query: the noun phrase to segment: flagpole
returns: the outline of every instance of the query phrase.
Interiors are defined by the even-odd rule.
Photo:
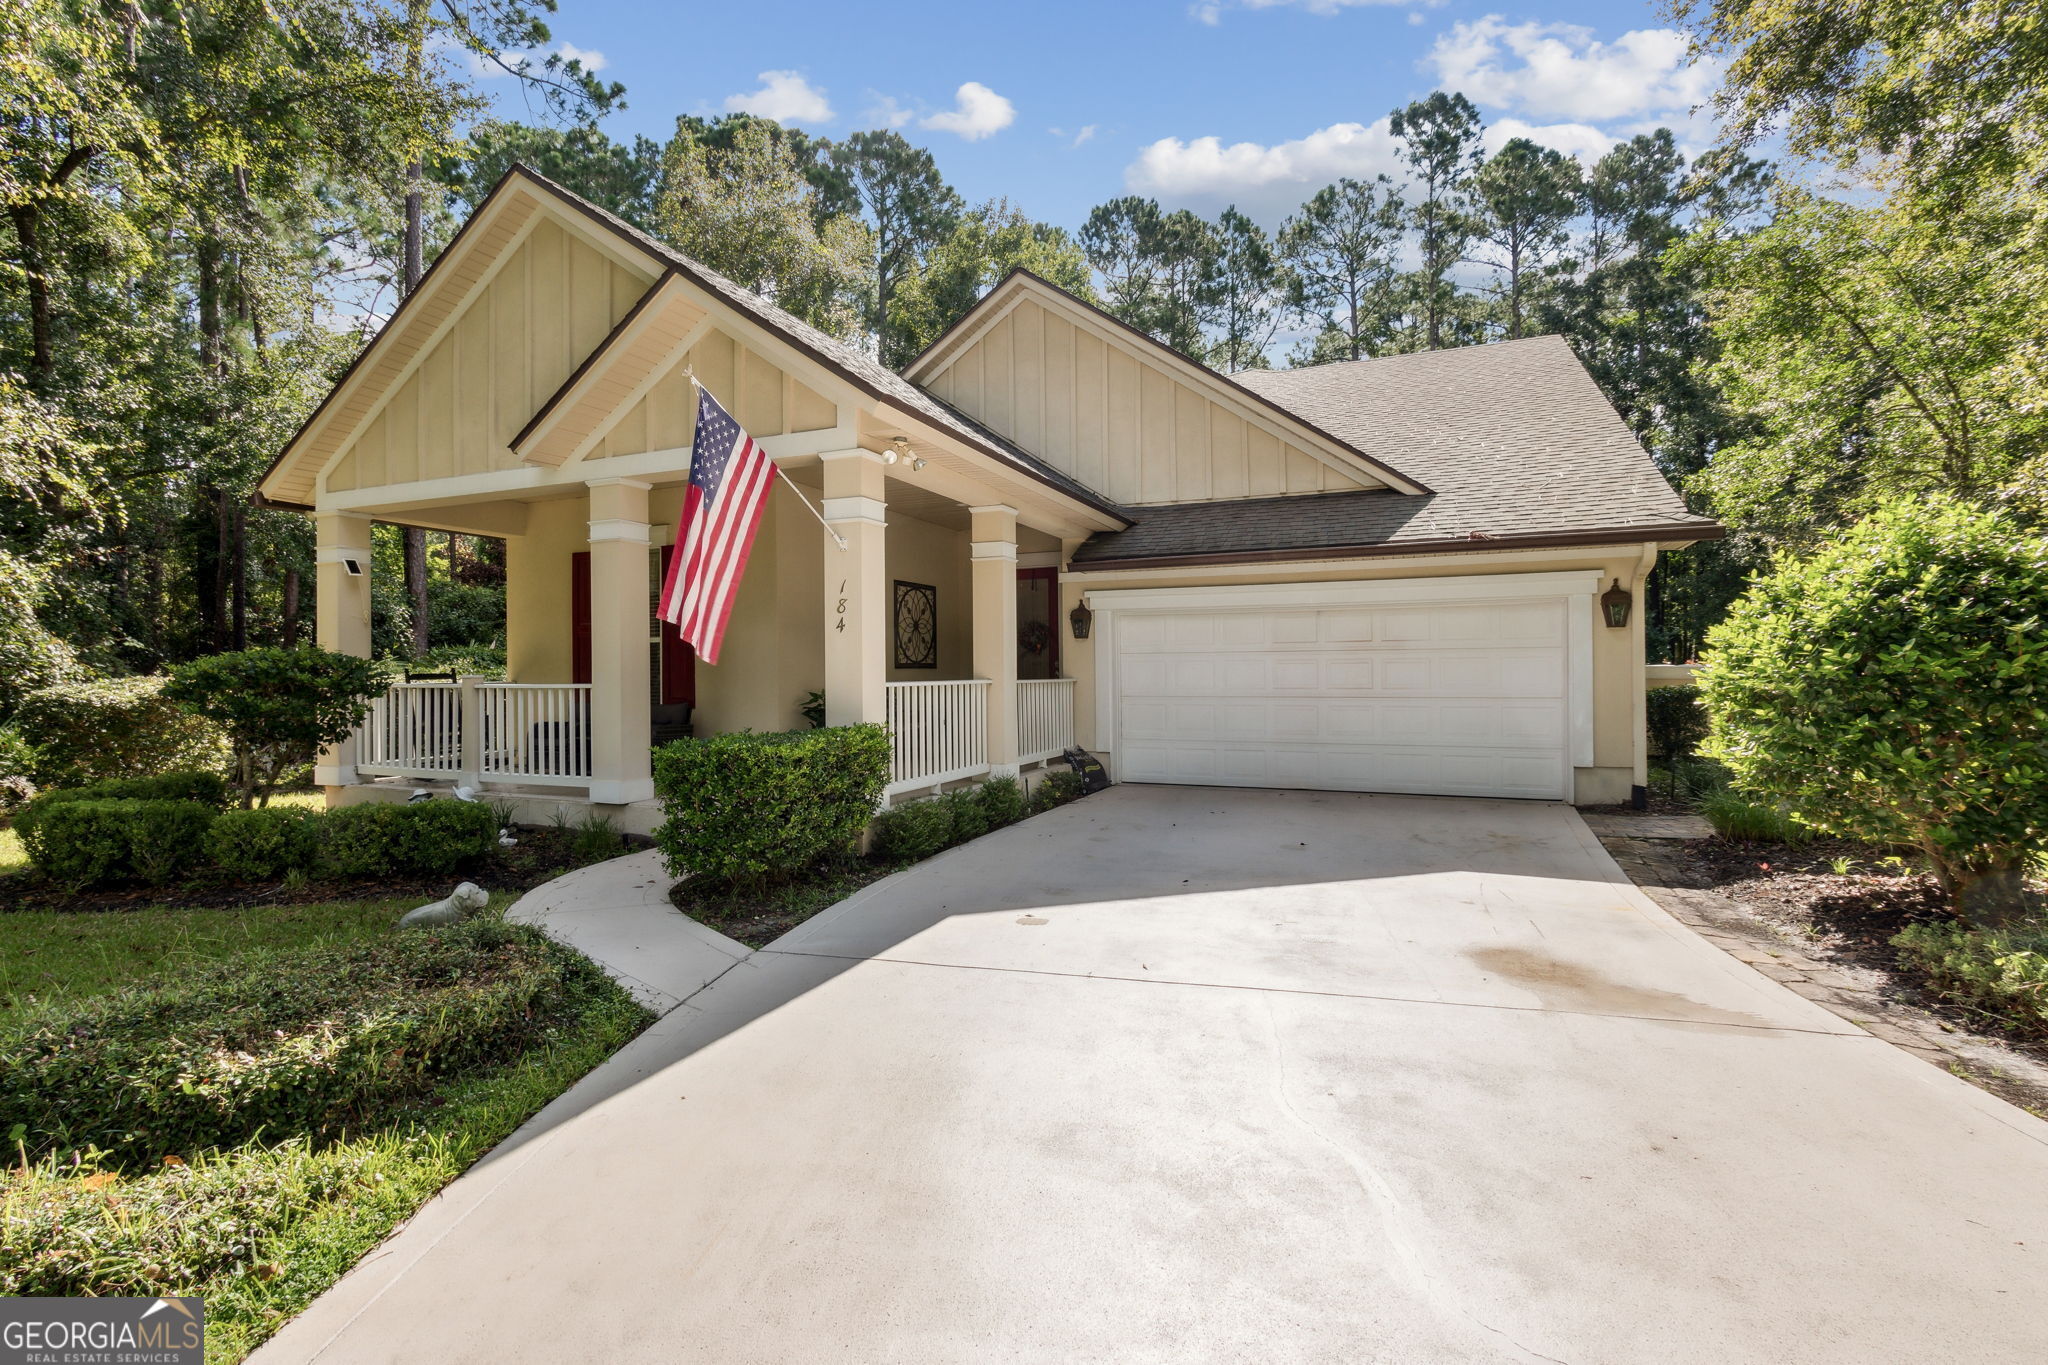
[[[804,492],[787,474],[777,462],[770,458],[768,462],[782,480],[798,497],[834,540],[839,550],[846,551],[849,547],[847,540],[826,519],[819,508],[815,506]],[[683,372],[693,386],[693,391],[700,391],[703,387],[690,366],[684,366]]]

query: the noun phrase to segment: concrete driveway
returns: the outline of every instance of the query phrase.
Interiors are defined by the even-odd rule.
[[[261,1353],[260,1361],[777,1362],[1109,1361],[2032,1362],[2048,1354],[2048,1125],[1855,1029],[1739,964],[1679,926],[1629,885],[1567,807],[1491,801],[1121,787],[944,855],[846,902],[722,975],[500,1149]]]

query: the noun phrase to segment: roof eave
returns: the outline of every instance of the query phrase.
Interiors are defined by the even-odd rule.
[[[1228,564],[1252,565],[1307,560],[1365,558],[1458,552],[1498,552],[1526,549],[1649,543],[1691,543],[1725,538],[1727,530],[1717,522],[1646,525],[1578,531],[1539,532],[1467,538],[1361,544],[1111,558],[1075,558],[1070,562],[1076,571],[1157,569]]]

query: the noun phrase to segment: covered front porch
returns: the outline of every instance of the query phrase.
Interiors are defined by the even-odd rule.
[[[649,833],[662,818],[653,788],[652,747],[690,735],[803,727],[821,703],[826,724],[885,723],[895,755],[885,800],[901,800],[967,780],[1024,773],[1074,745],[1074,681],[1060,675],[1059,537],[1027,524],[1014,506],[949,497],[948,477],[908,440],[782,460],[827,525],[789,487],[774,490],[733,614],[720,664],[703,664],[653,612],[682,501],[682,470],[593,479],[519,504],[382,507],[320,516],[323,631],[332,647],[368,647],[369,525],[374,520],[503,534],[507,545],[507,676],[410,678],[392,683],[350,741],[328,754],[320,775],[333,803],[408,799],[417,791],[466,788],[527,824],[603,815],[624,832]]]

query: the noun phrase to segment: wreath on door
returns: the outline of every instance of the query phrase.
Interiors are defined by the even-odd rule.
[[[1050,633],[1047,625],[1042,622],[1029,622],[1021,626],[1018,633],[1018,645],[1021,652],[1030,655],[1038,655],[1046,653],[1050,644]]]

